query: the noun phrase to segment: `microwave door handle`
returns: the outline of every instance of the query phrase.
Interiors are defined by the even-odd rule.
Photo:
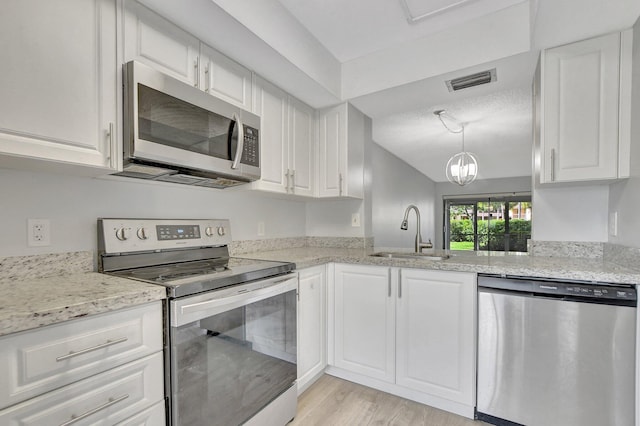
[[[244,130],[242,122],[238,114],[234,113],[231,120],[235,121],[238,129],[238,138],[236,151],[231,168],[233,169],[237,169],[239,165],[242,156],[244,145]]]

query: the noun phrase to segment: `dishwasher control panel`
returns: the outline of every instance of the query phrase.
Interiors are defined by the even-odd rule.
[[[635,287],[631,285],[627,286],[623,285],[581,282],[559,281],[521,277],[484,276],[479,274],[478,283],[479,289],[505,290],[511,292],[532,296],[551,297],[561,299],[566,299],[596,303],[617,304],[632,306],[637,305],[637,295]]]
[[[545,294],[553,294],[593,298],[608,299],[636,300],[636,294],[635,289],[615,286],[567,283],[544,283],[534,282],[533,291]]]

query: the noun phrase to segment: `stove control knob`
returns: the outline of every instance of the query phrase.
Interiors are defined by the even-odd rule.
[[[206,227],[205,232],[206,235],[210,237],[212,237],[214,235],[214,231],[212,227]]]
[[[123,227],[116,230],[116,238],[121,241],[126,241],[129,237],[129,229]]]
[[[137,229],[137,237],[141,240],[145,240],[149,238],[148,233],[148,231],[143,227]]]
[[[224,236],[226,233],[225,227],[221,226],[217,228],[217,234],[220,236]]]

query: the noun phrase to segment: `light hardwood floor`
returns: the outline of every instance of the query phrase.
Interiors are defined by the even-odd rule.
[[[299,397],[296,417],[288,426],[332,425],[339,426],[380,425],[409,426],[417,425],[440,426],[488,426],[486,423],[469,419],[382,392],[325,374]]]

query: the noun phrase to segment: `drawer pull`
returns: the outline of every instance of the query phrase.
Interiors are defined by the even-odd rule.
[[[57,362],[63,361],[73,357],[85,354],[94,351],[108,347],[113,345],[127,341],[128,339],[127,337],[123,337],[118,339],[112,340],[108,340],[104,343],[88,348],[78,351],[72,351],[65,355],[60,356],[56,358]]]
[[[120,402],[130,397],[126,394],[116,398],[109,398],[108,402],[105,403],[78,416],[72,415],[70,420],[59,425],[61,426],[68,426],[73,424],[85,418]]]

